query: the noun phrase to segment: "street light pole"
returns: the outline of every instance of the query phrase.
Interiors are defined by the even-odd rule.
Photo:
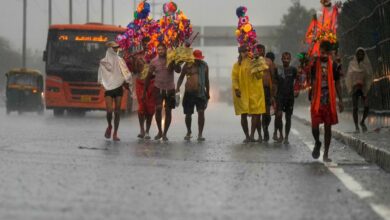
[[[73,0],[69,0],[69,23],[72,24],[73,24]]]
[[[115,25],[115,7],[114,0],[112,0],[112,24]]]
[[[48,25],[50,26],[52,23],[52,0],[48,0]]]
[[[103,25],[104,21],[104,0],[101,0],[101,22]]]
[[[86,13],[87,18],[86,19],[88,24],[90,21],[90,2],[91,1],[87,0]]]
[[[22,55],[22,67],[25,68],[26,68],[26,41],[27,17],[27,0],[24,0],[23,3],[23,38]]]

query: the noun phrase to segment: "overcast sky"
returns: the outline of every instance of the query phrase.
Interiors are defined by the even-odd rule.
[[[283,15],[292,4],[291,0],[176,0],[180,10],[183,10],[192,21],[193,25],[210,25],[225,26],[236,25],[237,21],[235,10],[238,6],[243,5],[248,7],[248,11],[251,21],[254,25],[278,25]],[[29,48],[42,51],[45,47],[48,24],[48,0],[27,0],[28,4],[28,26],[27,33],[28,39],[27,43]],[[22,40],[22,10],[23,0],[1,0],[2,4],[0,8],[0,36],[4,37],[10,40],[13,47],[20,49]],[[133,0],[115,0],[116,24],[125,26],[132,20],[133,14]],[[69,19],[68,0],[52,0],[53,4],[53,23],[68,23]],[[86,23],[86,0],[73,0],[73,19],[74,23]],[[101,0],[90,0],[91,4],[90,12],[91,14],[91,21],[100,21]],[[111,0],[105,0],[105,23],[111,23]],[[301,0],[302,4],[309,8],[320,8],[319,0]],[[156,6],[157,19],[161,14],[161,4]],[[155,0],[156,4],[169,1]]]

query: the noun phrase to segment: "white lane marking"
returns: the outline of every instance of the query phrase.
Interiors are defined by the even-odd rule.
[[[373,204],[370,204],[373,210],[380,215],[383,219],[388,220],[390,220],[390,210],[387,206],[375,204],[371,203]]]
[[[339,179],[348,190],[355,194],[361,199],[366,199],[374,196],[375,195],[371,192],[367,190],[358,182],[351,176],[349,174],[345,173],[344,169],[339,167],[335,166],[335,164],[324,163],[325,167]],[[390,220],[390,207],[383,205],[377,204],[367,201],[375,213],[376,213],[384,219],[386,220]],[[297,135],[306,146],[312,151],[314,147],[314,143],[309,143],[311,142],[306,141],[302,138],[300,138],[300,132],[292,127],[291,132],[295,135]]]

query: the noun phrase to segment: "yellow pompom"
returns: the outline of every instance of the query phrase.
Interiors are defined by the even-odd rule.
[[[246,26],[245,24],[243,28],[244,32],[246,32],[247,33],[251,31],[252,30],[252,26],[250,24],[246,24]]]

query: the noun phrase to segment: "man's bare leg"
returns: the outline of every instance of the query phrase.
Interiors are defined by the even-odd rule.
[[[284,138],[283,137],[283,121],[282,116],[283,118],[283,114],[282,112],[278,112],[275,119],[276,129],[278,133],[279,131],[279,139],[278,137],[275,141],[279,143],[282,143]]]
[[[138,111],[138,116],[140,128],[140,134],[138,135],[138,139],[139,138],[143,139],[145,136],[145,115],[143,113],[139,112]]]
[[[363,97],[362,100],[364,104],[364,110],[362,119],[360,123],[360,124],[362,128],[363,132],[367,132],[368,128],[367,130],[367,127],[365,123],[366,118],[367,119],[369,112],[369,104],[368,99],[367,97]]]
[[[187,133],[184,139],[188,141],[191,140],[192,134],[191,125],[192,127],[192,114],[186,114],[185,119],[185,121],[187,129]]]
[[[114,129],[113,140],[116,141],[120,141],[119,137],[118,136],[118,132],[120,121],[120,117],[121,107],[122,97],[116,97],[115,100],[115,110],[114,117],[115,115],[114,122]]]
[[[267,142],[268,142],[270,138],[269,131],[269,127],[271,120],[271,115],[268,113],[267,113],[262,116],[263,118],[261,125],[263,127],[264,137],[264,141]]]
[[[251,122],[251,127],[250,140],[251,142],[255,142],[255,140],[254,136],[256,131],[259,127],[257,126],[261,123],[259,123],[259,119],[260,115],[252,115]],[[261,133],[261,132],[260,130],[260,135]],[[259,128],[261,129],[261,127]]]
[[[241,125],[245,135],[246,139],[245,138],[244,143],[246,143],[250,142],[250,139],[248,126],[248,122],[247,118],[248,116],[247,114],[243,114],[242,116],[241,114]]]
[[[319,125],[315,125],[317,126],[312,126],[312,133],[315,140],[315,146],[312,153],[312,157],[315,159],[318,159],[320,155],[320,151],[322,143],[320,141],[320,132]]]
[[[292,118],[291,120],[292,115],[290,113],[286,113],[285,116],[286,123],[285,128],[285,137],[284,144],[289,144],[289,135],[291,128],[291,122]]]
[[[155,115],[156,122],[158,129],[158,133],[155,138],[155,140],[159,140],[161,139],[163,135],[162,128],[162,106],[157,106],[156,109],[156,117]]]
[[[106,110],[106,118],[108,125],[106,129],[105,136],[105,138],[110,139],[111,137],[112,126],[113,110],[113,98],[108,96],[106,98],[105,96]]]
[[[205,112],[203,111],[199,111],[198,114],[198,141],[205,141],[205,138],[203,136],[203,131],[205,123]]]
[[[163,137],[162,137],[164,141],[168,141],[167,134],[168,131],[171,123],[172,117],[172,109],[168,107],[166,107],[165,110],[165,121],[164,128]]]
[[[150,135],[149,134],[153,118],[153,115],[155,114],[146,114],[146,130],[145,139],[150,139]]]
[[[276,141],[278,140],[278,133],[277,135],[278,129],[278,124],[277,117],[275,114],[274,125],[273,140]]]
[[[331,125],[326,125],[324,126],[325,130],[325,136],[324,134],[325,143],[325,147],[324,151],[323,160],[325,162],[331,162],[332,160],[330,159],[328,153],[329,155],[329,150],[331,141],[332,133],[331,129]]]

